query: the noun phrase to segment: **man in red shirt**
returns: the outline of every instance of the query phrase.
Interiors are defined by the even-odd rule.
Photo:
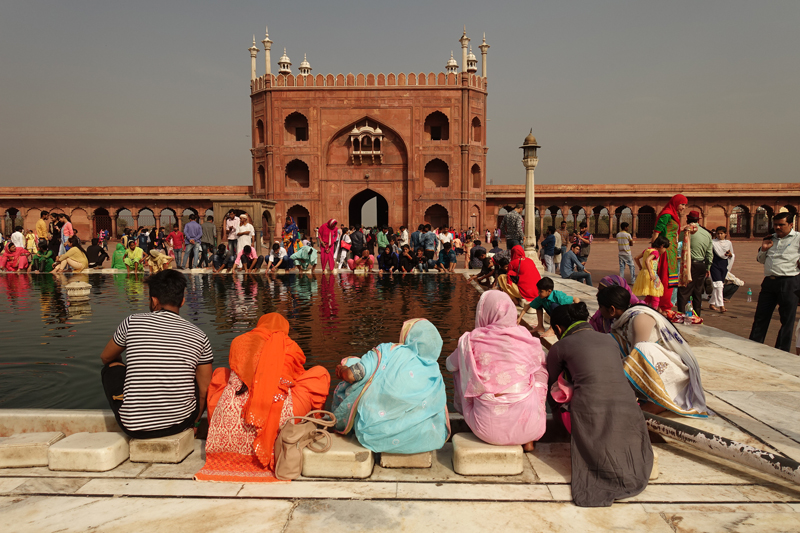
[[[175,224],[171,233],[167,237],[168,242],[172,244],[175,260],[175,264],[180,268],[182,264],[182,256],[184,247],[185,235],[179,230],[179,226]]]

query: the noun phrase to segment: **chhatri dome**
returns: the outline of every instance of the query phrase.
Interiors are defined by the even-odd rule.
[[[284,52],[278,62],[279,67],[279,74],[287,74],[285,75],[291,74],[291,66],[292,64],[289,58],[286,54],[286,48],[284,48]]]
[[[473,54],[471,45],[470,45],[468,54],[467,59],[467,72],[473,73],[477,72],[477,57]]]
[[[306,54],[304,54],[304,59],[299,66],[299,70],[301,75],[309,75],[312,69],[309,62],[307,60]]]
[[[449,73],[457,73],[458,69],[458,64],[454,58],[453,53],[453,51],[451,51],[451,56],[446,65],[446,72]]]

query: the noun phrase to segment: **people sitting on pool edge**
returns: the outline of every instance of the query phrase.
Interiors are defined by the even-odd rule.
[[[455,350],[446,360],[446,369],[454,374],[454,404],[474,434],[487,443],[498,445],[523,445],[524,451],[533,451],[534,443],[544,434],[546,417],[545,405],[548,375],[544,365],[545,357],[540,341],[516,322],[516,309],[509,295],[495,290],[487,290],[480,296],[475,315],[475,329],[462,335]]]
[[[644,402],[643,409],[656,413],[666,410],[688,417],[707,417],[706,404],[698,363],[689,345],[672,323],[657,311],[644,304],[631,305],[630,292],[623,287],[612,285],[598,291],[597,300],[602,317],[611,323],[611,334],[617,343],[626,376]]]
[[[560,340],[551,347],[547,356],[548,385],[551,392],[548,402],[556,420],[561,420],[571,435],[571,490],[574,503],[582,507],[610,506],[614,500],[635,496],[646,488],[653,465],[653,454],[643,413],[637,404],[636,395],[626,381],[616,344],[611,336],[594,331],[586,321],[589,317],[585,302],[558,306],[551,314],[551,325]]]
[[[149,289],[149,312],[130,315],[121,323],[101,354],[103,366],[101,373],[102,384],[109,404],[121,429],[132,438],[146,439],[172,435],[197,426],[205,409],[207,393],[212,374],[213,355],[209,339],[203,331],[180,316],[180,309],[185,302],[186,279],[182,273],[169,269],[149,276],[145,282]]]
[[[522,246],[516,245],[511,250],[511,254],[506,273],[497,275],[497,285],[499,289],[508,294],[516,305],[523,305],[524,302],[532,302],[538,295],[538,290],[536,285],[541,278],[541,276],[534,262],[526,256]]]
[[[208,391],[208,410],[209,430],[205,448],[206,464],[194,477],[199,480],[243,482],[274,481],[275,459],[273,453],[275,441],[281,427],[290,416],[303,416],[324,406],[330,386],[330,373],[320,365],[305,370],[306,357],[301,348],[289,336],[289,323],[281,314],[271,313],[262,316],[254,329],[237,337],[232,341],[228,359],[230,368],[219,368],[214,371]]]
[[[375,452],[411,454],[437,450],[443,446],[450,434],[445,388],[438,361],[443,344],[441,337],[433,324],[423,318],[404,321],[399,343],[382,343],[361,357],[346,357],[336,369],[336,375],[342,380],[334,391],[332,409],[336,417],[336,429],[346,434],[353,431],[360,444]]]

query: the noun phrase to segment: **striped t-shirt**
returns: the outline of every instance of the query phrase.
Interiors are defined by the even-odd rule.
[[[162,310],[154,312],[130,315],[118,327],[113,338],[116,344],[126,349],[126,372],[123,403],[119,412],[122,423],[129,431],[150,431],[164,429],[186,420],[196,409],[195,385],[197,365],[213,363],[213,355],[209,339],[200,329],[173,312]]]
[[[618,247],[619,255],[631,255],[631,249],[632,237],[630,233],[623,231],[619,231],[616,237],[618,242]]]

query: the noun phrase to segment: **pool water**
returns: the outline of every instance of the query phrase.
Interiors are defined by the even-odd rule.
[[[474,327],[474,312],[480,295],[462,275],[414,275],[398,276],[338,274],[297,275],[187,275],[186,303],[180,314],[208,334],[214,353],[214,367],[226,366],[231,339],[255,327],[259,317],[268,312],[282,313],[291,325],[290,335],[306,353],[306,368],[321,364],[332,373],[332,389],[336,383],[333,369],[344,356],[360,356],[379,343],[398,342],[402,323],[409,318],[426,318],[437,326],[445,343],[439,362],[452,400],[452,378],[443,365],[445,358],[455,349],[460,335]],[[100,382],[100,353],[121,321],[129,314],[148,311],[147,289],[142,275],[134,277],[123,274],[32,275],[0,274],[0,408],[56,408],[73,409],[108,408]],[[87,281],[93,286],[89,303],[69,303],[65,287],[71,281]]]

